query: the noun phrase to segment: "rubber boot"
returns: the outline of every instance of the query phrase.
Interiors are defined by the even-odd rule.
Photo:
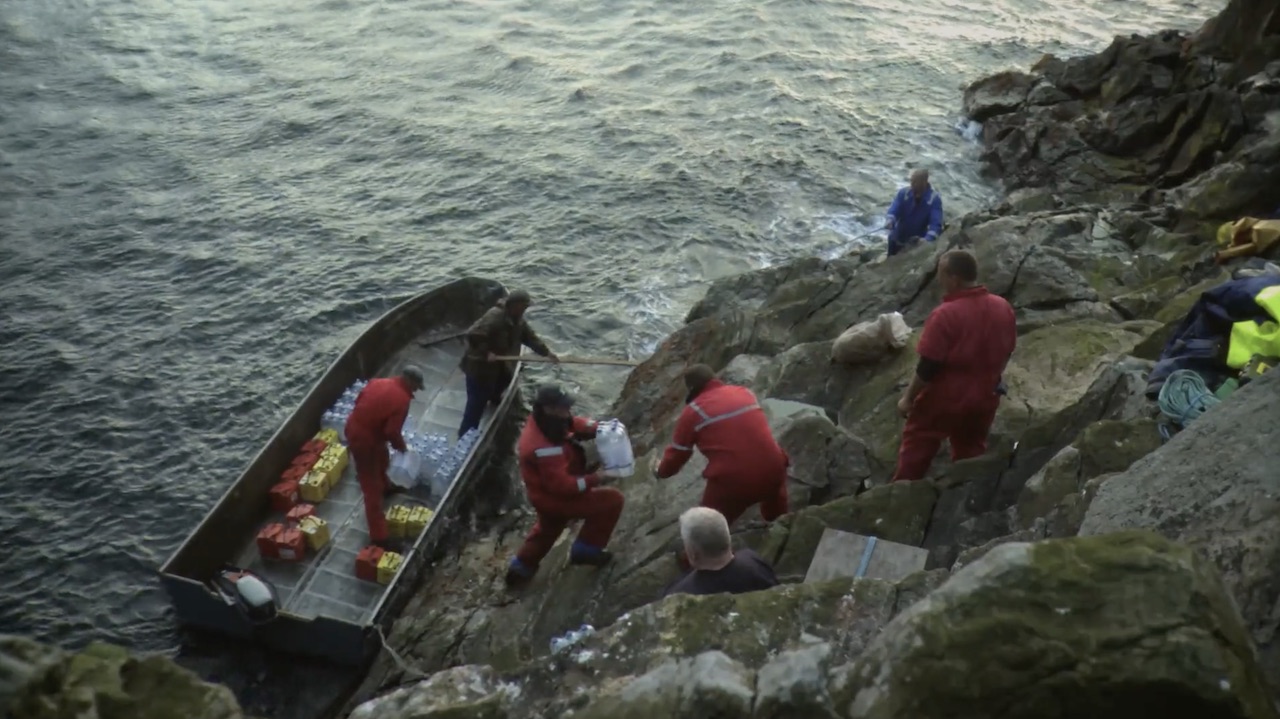
[[[511,589],[518,589],[528,585],[532,580],[536,573],[536,569],[530,569],[522,562],[517,558],[513,558],[510,563],[504,580],[507,587]]]
[[[612,552],[575,540],[571,548],[569,563],[573,565],[583,565],[601,567],[608,563],[612,558]]]

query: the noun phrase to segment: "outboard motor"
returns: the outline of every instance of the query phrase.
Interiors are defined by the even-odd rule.
[[[260,625],[270,622],[276,617],[278,609],[278,597],[274,588],[270,583],[248,570],[228,566],[218,572],[213,581],[214,586],[227,604],[234,606],[254,625]]]

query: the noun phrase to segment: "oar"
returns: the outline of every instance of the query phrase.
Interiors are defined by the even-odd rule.
[[[640,361],[608,358],[594,358],[560,357],[559,363],[566,364],[605,365],[634,367],[639,365]],[[539,363],[550,363],[554,361],[549,358],[535,355],[531,356],[521,355],[523,356],[497,356],[494,360],[503,361],[515,361]]]

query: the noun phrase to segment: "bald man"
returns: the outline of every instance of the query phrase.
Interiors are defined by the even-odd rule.
[[[950,441],[952,461],[980,456],[985,453],[988,433],[996,414],[1003,391],[1002,375],[1016,344],[1016,317],[1010,303],[978,283],[978,267],[975,257],[965,250],[952,250],[939,259],[936,278],[944,293],[942,302],[927,318],[917,348],[919,360],[915,375],[897,405],[905,420],[894,481],[922,480],[945,439]]]
[[[942,197],[930,186],[928,170],[918,169],[911,173],[909,186],[901,190],[895,195],[887,214],[887,226],[890,230],[888,242],[888,255],[892,256],[910,248],[921,239],[927,242],[934,242],[942,230],[943,218]]]

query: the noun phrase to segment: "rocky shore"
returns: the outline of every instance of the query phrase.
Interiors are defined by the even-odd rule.
[[[382,654],[344,714],[362,718],[692,717],[1279,717],[1280,654],[1280,372],[1252,383],[1165,444],[1156,428],[1157,407],[1143,396],[1145,375],[1170,333],[1202,291],[1228,278],[1232,267],[1215,264],[1215,233],[1220,222],[1275,211],[1280,195],[1280,0],[1234,0],[1196,34],[1120,38],[1098,55],[1065,60],[1047,56],[1027,72],[1008,72],[978,81],[964,92],[964,112],[984,124],[982,162],[1009,192],[997,207],[953,218],[937,244],[895,256],[805,260],[716,282],[673,335],[629,377],[612,412],[630,427],[642,470],[618,485],[628,496],[611,566],[599,571],[565,567],[568,542],[562,540],[531,587],[517,596],[502,588],[504,567],[531,519],[524,510],[508,512],[439,562],[387,639],[409,666]],[[977,254],[985,284],[1011,301],[1019,317],[1019,345],[1005,376],[1009,388],[986,456],[953,464],[940,456],[926,482],[889,485],[901,424],[893,406],[916,364],[912,346],[878,364],[852,367],[830,363],[831,340],[853,323],[898,310],[916,331],[940,297],[931,278],[940,252],[962,246]],[[735,527],[735,540],[772,561],[785,586],[750,595],[654,600],[676,573],[677,516],[700,497],[702,465],[697,457],[674,479],[655,481],[646,470],[684,405],[680,371],[700,361],[761,396],[780,440],[791,457],[792,512],[769,527],[750,514]],[[927,569],[897,582],[866,579],[800,583],[826,527],[927,548]],[[586,623],[598,629],[570,652],[551,655],[550,640]]]

